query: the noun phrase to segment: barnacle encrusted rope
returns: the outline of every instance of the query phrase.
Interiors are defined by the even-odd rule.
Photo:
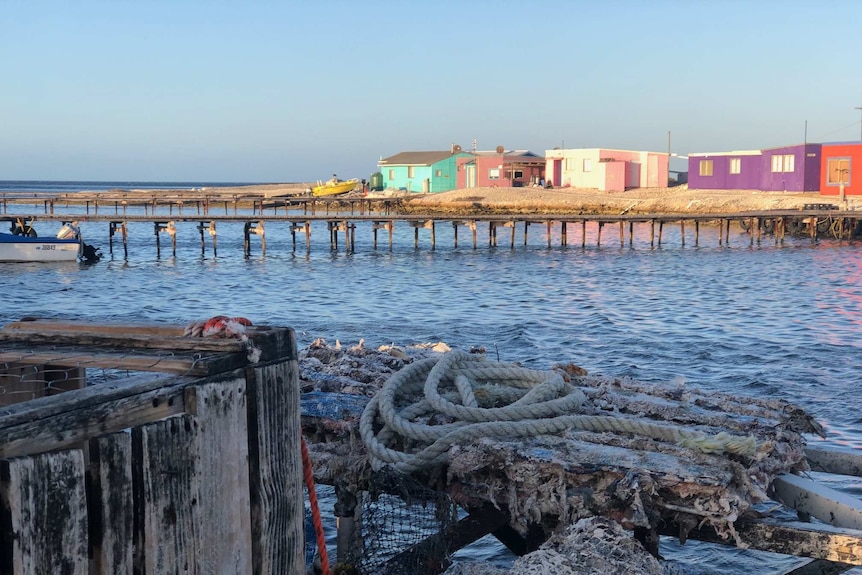
[[[416,361],[393,375],[369,403],[361,416],[360,432],[375,468],[392,464],[398,471],[409,473],[444,462],[448,450],[454,445],[468,442],[480,437],[520,437],[558,433],[567,429],[637,434],[707,453],[731,453],[750,456],[757,451],[757,443],[753,437],[738,437],[723,432],[713,436],[668,425],[661,425],[625,416],[593,415],[580,414],[587,397],[582,391],[568,384],[559,372],[533,370],[509,363],[488,361],[483,357],[455,349],[441,356]],[[421,391],[422,398],[399,408],[398,400],[417,396]],[[375,433],[374,427],[378,417],[384,425]],[[448,422],[433,425],[427,421],[442,419]]]

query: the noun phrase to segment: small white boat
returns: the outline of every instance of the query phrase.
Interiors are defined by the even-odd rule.
[[[38,237],[31,224],[25,225],[20,220],[10,229],[15,233],[6,233],[0,232],[0,262],[42,262],[75,261],[82,257],[84,245],[78,228],[75,222],[63,225],[56,237]]]
[[[57,238],[43,238],[9,234],[0,232],[0,262],[40,262],[63,261],[77,261],[81,248],[81,241],[76,238],[63,239]]]

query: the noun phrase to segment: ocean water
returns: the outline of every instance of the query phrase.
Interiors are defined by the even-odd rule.
[[[451,227],[438,224],[435,250],[431,249],[426,230],[421,230],[419,247],[414,249],[413,228],[396,225],[394,246],[390,252],[387,239],[373,248],[370,224],[357,224],[355,253],[331,249],[325,223],[313,224],[310,249],[301,237],[294,252],[287,224],[267,224],[266,255],[254,236],[250,258],[243,255],[242,224],[219,223],[218,257],[213,257],[209,237],[203,254],[195,223],[178,223],[177,256],[170,255],[170,242],[162,238],[161,257],[157,257],[152,224],[129,224],[128,260],[117,242],[109,255],[107,223],[82,222],[85,241],[101,248],[105,257],[96,264],[0,264],[0,324],[29,315],[119,322],[158,321],[180,324],[218,314],[243,315],[255,323],[295,327],[301,347],[319,337],[349,345],[363,338],[369,346],[443,341],[453,347],[485,346],[490,354],[543,370],[558,362],[573,362],[596,374],[627,376],[650,383],[682,378],[689,385],[727,393],[784,398],[805,407],[829,432],[824,444],[862,448],[862,420],[859,397],[862,390],[862,244],[790,238],[780,246],[770,236],[752,246],[740,228],[732,230],[729,245],[718,245],[718,230],[701,227],[699,248],[689,235],[683,247],[677,228],[666,226],[662,247],[650,247],[647,226],[635,228],[634,246],[623,245],[606,229],[598,247],[594,229],[588,227],[587,247],[581,247],[579,226],[568,230],[569,245],[561,248],[558,225],[549,249],[543,226],[533,226],[526,247],[519,227],[514,249],[502,235],[496,248],[486,246],[487,230],[480,230],[477,250],[461,231],[458,248],[454,248]],[[787,573],[799,559],[688,542],[684,547],[664,539],[661,553],[710,573]],[[484,540],[456,556],[507,564],[512,558],[494,541]],[[830,478],[830,486],[862,498],[862,478]]]
[[[47,192],[60,194],[84,191],[104,191],[116,189],[130,190],[135,189],[148,190],[171,189],[193,189],[203,187],[216,187],[250,185],[254,183],[208,182],[143,181],[58,181],[46,180],[42,181],[28,180],[0,180],[0,196],[4,192]]]

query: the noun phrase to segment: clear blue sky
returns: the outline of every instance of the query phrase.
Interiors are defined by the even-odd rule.
[[[168,180],[274,182],[369,176],[379,158],[407,150],[441,150],[456,142],[468,150],[476,138],[480,150],[500,146],[543,152],[554,147],[598,147],[666,151],[669,130],[673,153],[752,149],[794,144],[809,141],[843,141],[860,139],[862,95],[862,3],[857,0],[687,0],[531,1],[485,0],[317,0],[257,1],[183,0],[0,0],[0,179]]]

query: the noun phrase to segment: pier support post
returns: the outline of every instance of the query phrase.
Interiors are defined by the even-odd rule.
[[[655,246],[655,220],[651,218],[650,223],[650,246],[653,247]]]
[[[216,223],[214,220],[209,223],[208,231],[212,239],[213,249],[213,256],[217,258],[217,236]]]
[[[336,498],[336,502],[334,506],[334,513],[336,517],[337,525],[337,540],[336,559],[338,563],[347,564],[353,560],[352,553],[352,549],[354,541],[355,521],[358,505],[358,499],[355,493],[345,486],[336,484],[335,488]]]
[[[582,248],[586,247],[586,219],[582,220],[581,219],[582,235]]]
[[[602,229],[605,222],[601,221],[598,222],[597,237],[597,247],[601,247],[601,241]]]
[[[619,231],[620,247],[623,247],[625,242],[625,228],[624,221],[620,220],[619,223]]]
[[[680,220],[680,226],[681,242],[681,246],[684,247],[685,245],[685,220]]]
[[[562,223],[561,221],[561,246],[566,246],[567,244],[567,222],[563,221]]]
[[[164,231],[171,237],[172,253],[172,257],[176,257],[176,227],[174,221],[169,221],[166,226]]]
[[[205,256],[205,237],[204,233],[206,228],[204,222],[198,222],[197,228],[199,232],[200,240],[201,252],[201,256]]]
[[[156,221],[154,224],[154,233],[156,240],[157,254],[157,258],[160,258],[160,233],[167,228],[167,222],[160,222]]]

